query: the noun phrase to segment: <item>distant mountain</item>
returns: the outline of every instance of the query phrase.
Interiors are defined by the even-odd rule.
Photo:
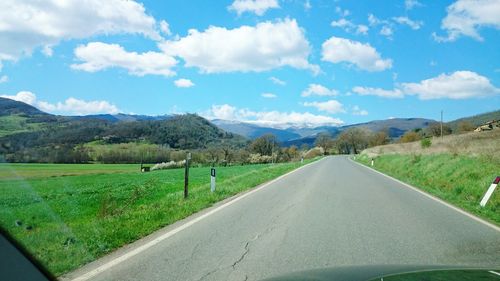
[[[94,119],[105,120],[111,122],[124,122],[145,121],[166,120],[172,118],[172,115],[153,116],[143,115],[135,115],[119,113],[120,114],[101,114],[93,115],[77,116],[73,116],[70,118],[79,119]]]
[[[282,144],[286,146],[295,145],[299,146],[303,144],[313,145],[316,137],[320,133],[328,133],[335,137],[347,128],[356,127],[365,128],[374,132],[378,131],[385,130],[391,138],[397,138],[404,134],[406,131],[418,128],[425,128],[431,123],[436,121],[430,119],[418,118],[395,118],[384,120],[377,120],[365,123],[348,125],[340,127],[330,126],[321,126],[313,128],[308,128],[292,127],[285,129],[280,129],[265,127],[237,121],[220,120],[220,119],[211,121],[220,128],[230,132],[244,136],[251,139],[254,139],[268,133],[274,134]]]
[[[275,135],[280,142],[292,139],[300,138],[301,135],[292,131],[283,129],[279,129],[266,127],[262,127],[257,125],[235,121],[231,121],[218,119],[211,120],[211,122],[223,130],[249,138],[254,139],[266,134],[271,134]]]

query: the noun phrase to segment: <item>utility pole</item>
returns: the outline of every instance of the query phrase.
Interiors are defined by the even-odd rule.
[[[191,153],[188,152],[186,156],[185,165],[185,169],[184,186],[184,198],[187,199],[188,195],[188,187],[189,169],[189,162],[191,158]]]
[[[441,134],[441,138],[443,138],[443,110],[441,110],[441,119],[440,128]]]

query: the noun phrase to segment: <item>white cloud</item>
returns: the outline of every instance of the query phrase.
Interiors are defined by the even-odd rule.
[[[156,20],[146,13],[143,5],[134,1],[114,0],[92,0],[82,1],[78,0],[56,1],[33,1],[1,0],[0,5],[0,43],[0,60],[16,60],[22,56],[31,54],[34,49],[41,46],[54,46],[63,40],[87,38],[98,35],[121,34],[139,34],[155,40],[160,40],[161,38],[156,30]]]
[[[368,115],[368,111],[360,109],[360,107],[356,105],[352,108],[352,113],[353,115],[364,116]]]
[[[21,91],[14,95],[0,95],[0,97],[6,98],[18,101],[23,102],[30,105],[34,106],[36,101],[36,95],[31,92],[27,91]]]
[[[336,100],[327,100],[329,101],[321,102],[304,102],[303,105],[307,107],[314,107],[318,110],[320,111],[324,111],[332,114],[345,112],[345,111],[342,104]]]
[[[306,11],[311,9],[312,7],[311,2],[310,4],[310,0],[306,0],[304,4],[304,8]]]
[[[90,72],[94,72],[110,68],[118,67],[126,69],[129,74],[137,76],[152,75],[172,76],[176,73],[170,69],[177,64],[176,59],[164,53],[158,52],[147,52],[143,53],[127,52],[124,48],[117,44],[110,44],[99,42],[91,42],[86,45],[81,45],[76,48],[74,52],[77,59],[84,62],[70,65],[74,69]]]
[[[407,25],[414,30],[418,30],[423,24],[423,22],[421,21],[414,21],[408,18],[409,17],[405,17],[399,16],[401,17],[393,17],[393,20],[398,23],[403,25],[403,24]]]
[[[349,15],[350,15],[350,11],[347,9],[345,9],[345,10],[338,6],[335,9],[336,13],[337,13],[342,16],[345,17]]]
[[[270,77],[269,80],[271,80],[273,83],[281,86],[285,86],[286,84],[286,82],[275,77]]]
[[[280,8],[278,0],[235,0],[227,9],[231,11],[235,11],[239,15],[244,14],[242,13],[248,12],[253,13],[259,16],[264,15],[267,10],[270,9]]]
[[[191,80],[182,78],[181,79],[175,80],[174,83],[176,87],[181,88],[189,88],[195,86],[195,85]]]
[[[317,96],[334,96],[338,95],[338,91],[334,89],[329,89],[319,84],[309,84],[308,88],[304,90],[301,94],[302,97]]]
[[[390,98],[401,98],[405,95],[417,95],[421,100],[440,99],[446,98],[451,99],[459,99],[478,98],[492,96],[500,94],[500,89],[492,85],[489,79],[474,72],[468,71],[457,71],[450,74],[440,74],[439,76],[423,80],[417,83],[402,83],[392,90],[386,90],[378,88],[354,87],[353,92],[363,95],[372,95]]]
[[[348,30],[353,27],[354,27],[354,24],[350,21],[344,18],[342,18],[336,21],[332,21],[331,24],[332,27],[340,27],[345,29]]]
[[[387,90],[379,88],[363,87],[361,87],[357,86],[352,89],[352,91],[360,95],[372,95],[387,98],[400,98],[404,97],[404,93],[400,90],[399,89],[391,90]]]
[[[405,0],[405,8],[406,10],[410,10],[416,7],[421,7],[422,5],[419,1],[415,0]]]
[[[277,95],[276,95],[272,93],[262,93],[261,96],[265,98],[277,98]]]
[[[46,45],[42,48],[41,52],[47,57],[52,57],[53,53],[53,50],[51,46],[50,45]]]
[[[461,36],[468,36],[480,41],[483,40],[478,31],[481,27],[491,27],[496,29],[500,29],[500,1],[496,0],[459,0],[447,7],[447,16],[442,21],[441,28],[447,31],[447,36],[439,36],[434,33],[433,34],[436,41],[454,41]]]
[[[370,26],[375,26],[382,23],[388,23],[385,21],[383,21],[379,19],[375,16],[373,14],[369,14],[368,17],[368,21]]]
[[[382,59],[377,51],[368,43],[364,44],[359,42],[337,37],[332,37],[322,44],[322,60],[334,63],[346,62],[355,65],[362,70],[373,71],[382,71],[392,67],[392,59]]]
[[[287,19],[274,22],[267,21],[259,23],[255,26],[243,26],[233,29],[211,26],[203,32],[193,29],[189,30],[188,35],[175,41],[167,41],[160,44],[160,48],[169,54],[177,56],[183,59],[187,67],[196,67],[205,73],[215,73],[239,71],[244,72],[254,71],[258,72],[286,66],[302,69],[309,69],[315,73],[319,72],[319,66],[308,63],[308,57],[311,51],[311,47],[305,36],[303,29],[299,27],[295,19]]]
[[[381,36],[382,35],[390,38],[392,36],[393,32],[391,27],[386,25],[385,27],[384,25],[380,31]]]
[[[39,101],[34,93],[27,91],[22,91],[14,95],[1,95],[1,97],[7,98],[23,102],[36,107],[43,111],[51,113],[73,115],[103,114],[104,113],[115,114],[119,112],[119,109],[114,105],[106,101],[99,100],[93,101],[87,101],[78,99],[71,97],[67,99],[63,102],[51,103],[44,101]]]
[[[164,20],[163,19],[160,23],[160,28],[161,32],[165,34],[166,35],[171,35],[172,33],[170,29],[169,23]]]
[[[355,30],[357,34],[362,34],[366,35],[369,29],[368,26],[364,25],[357,25],[350,21],[344,18],[341,18],[340,20],[334,21],[331,22],[331,26],[334,27],[342,28],[344,31],[349,32]]]
[[[356,32],[356,33],[366,35],[369,29],[369,27],[365,25],[361,25],[363,24],[359,25],[358,26]]]
[[[495,87],[490,83],[489,79],[474,72],[468,71],[457,71],[451,74],[442,74],[436,77],[424,80],[418,83],[403,83],[402,87],[405,93],[418,95],[421,100],[446,98],[453,99],[462,99],[484,97],[500,94],[500,89]]]
[[[7,81],[9,80],[7,75],[4,75],[0,77],[0,84],[3,83],[9,82]]]
[[[200,114],[208,119],[217,119],[232,120],[276,128],[287,128],[295,126],[300,127],[334,126],[342,125],[344,122],[340,119],[322,115],[316,115],[308,112],[302,113],[294,112],[262,111],[258,112],[247,109],[239,109],[233,106],[226,104],[222,105],[213,105],[210,110],[207,111]]]

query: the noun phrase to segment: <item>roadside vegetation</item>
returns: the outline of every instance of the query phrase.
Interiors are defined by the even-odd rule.
[[[386,174],[413,185],[454,205],[468,211],[494,223],[500,226],[500,190],[497,189],[485,207],[480,207],[479,203],[487,189],[495,178],[500,175],[500,129],[484,132],[474,132],[463,134],[446,136],[442,138],[435,137],[426,141],[417,141],[409,143],[395,144],[374,147],[364,150],[357,160],[369,166],[374,158],[374,168]]]
[[[312,161],[312,159],[303,162],[217,167],[217,191],[210,193],[210,167],[195,167],[190,169],[189,199],[183,199],[184,169],[161,170],[148,173],[133,172],[129,170],[133,165],[95,165],[104,172],[96,174],[92,164],[84,165],[58,165],[48,169],[67,171],[57,173],[49,172],[42,176],[47,167],[40,166],[37,173],[37,164],[27,165],[11,165],[7,164],[0,166],[0,226],[5,229],[19,241],[54,274],[60,275],[98,258],[124,245],[151,233],[156,230],[210,206],[217,202],[277,177]],[[83,173],[75,176],[61,176],[61,174]],[[21,175],[26,178],[14,178],[12,174]]]

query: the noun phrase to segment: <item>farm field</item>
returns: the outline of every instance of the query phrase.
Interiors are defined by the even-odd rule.
[[[0,163],[0,180],[25,179],[47,178],[52,177],[98,174],[128,173],[139,172],[140,168],[140,164],[46,164],[26,163],[28,164],[20,163]]]
[[[26,164],[1,164],[0,169],[0,226],[8,232],[46,266],[50,272],[60,275],[98,258],[126,244],[134,241],[158,229],[212,205],[219,201],[277,177],[302,165],[295,163],[247,165],[217,168],[217,192],[210,193],[210,167],[190,168],[190,191],[188,200],[183,199],[183,187],[184,169],[161,170],[148,173],[138,173],[138,165],[110,165],[88,164],[84,165]],[[314,160],[306,160],[305,164]]]

